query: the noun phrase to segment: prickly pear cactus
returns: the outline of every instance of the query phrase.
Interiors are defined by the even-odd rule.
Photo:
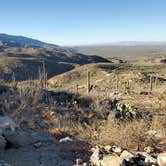
[[[129,104],[127,104],[117,103],[116,106],[116,110],[115,108],[116,114],[117,115],[119,116],[116,116],[117,118],[122,119],[132,119],[136,118],[137,115],[136,110],[134,107]]]

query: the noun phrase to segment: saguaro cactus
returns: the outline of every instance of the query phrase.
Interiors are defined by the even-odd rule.
[[[154,90],[153,89],[153,81],[152,83],[153,79],[152,74],[150,77],[150,91]]]
[[[78,86],[80,85],[76,84],[76,92],[78,95]]]
[[[124,82],[124,92],[128,91],[127,90],[127,82]]]
[[[158,78],[156,75],[155,80],[155,88],[157,88]]]
[[[88,70],[87,75],[87,93],[91,92],[90,91],[90,72]]]
[[[45,66],[45,62],[43,61],[42,60],[42,64],[41,69],[39,66],[39,80],[40,88],[43,89],[47,89],[47,74]]]

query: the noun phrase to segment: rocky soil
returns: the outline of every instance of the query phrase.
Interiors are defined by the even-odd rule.
[[[38,166],[82,166],[87,166],[85,165],[94,166],[166,166],[166,153],[157,153],[153,147],[146,147],[143,152],[133,151],[116,146],[106,145],[108,146],[97,146],[93,148],[88,144],[84,142],[73,139],[69,137],[62,138],[58,140],[53,139],[49,134],[41,131],[35,132],[26,132],[17,127],[15,123],[10,117],[6,116],[0,116],[0,135],[0,150],[1,148],[0,157],[0,166],[31,166],[29,165]]]
[[[84,152],[89,149],[90,146],[86,143],[79,141],[73,140],[68,138],[64,139],[56,140],[52,138],[49,134],[43,131],[33,132],[26,132],[19,128],[17,126],[13,120],[7,116],[0,116],[0,127],[1,131],[0,142],[0,160],[2,160],[2,163],[0,161],[0,166],[6,166],[8,165],[4,163],[6,162],[12,165],[13,166],[31,166],[29,165],[38,166],[54,166],[52,165],[61,166],[69,166],[74,164],[76,159],[81,157],[82,159],[87,160],[89,154]],[[4,159],[5,162],[3,162]]]

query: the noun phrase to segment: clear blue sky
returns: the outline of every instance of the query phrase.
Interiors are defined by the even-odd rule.
[[[0,0],[0,33],[5,33],[17,35],[22,35],[39,39],[48,42],[64,45],[77,45],[84,44],[103,43],[119,41],[157,41],[166,40],[166,0]]]

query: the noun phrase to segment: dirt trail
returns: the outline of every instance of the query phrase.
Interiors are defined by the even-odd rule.
[[[72,166],[75,162],[75,160],[77,157],[78,159],[81,154],[70,151],[65,148],[67,147],[66,143],[62,144],[64,143],[60,144],[59,142],[55,143],[51,143],[46,145],[41,146],[40,148],[36,148],[32,146],[16,149],[13,148],[5,150],[5,152],[1,152],[0,156],[0,160],[4,160],[5,161],[13,166]]]

